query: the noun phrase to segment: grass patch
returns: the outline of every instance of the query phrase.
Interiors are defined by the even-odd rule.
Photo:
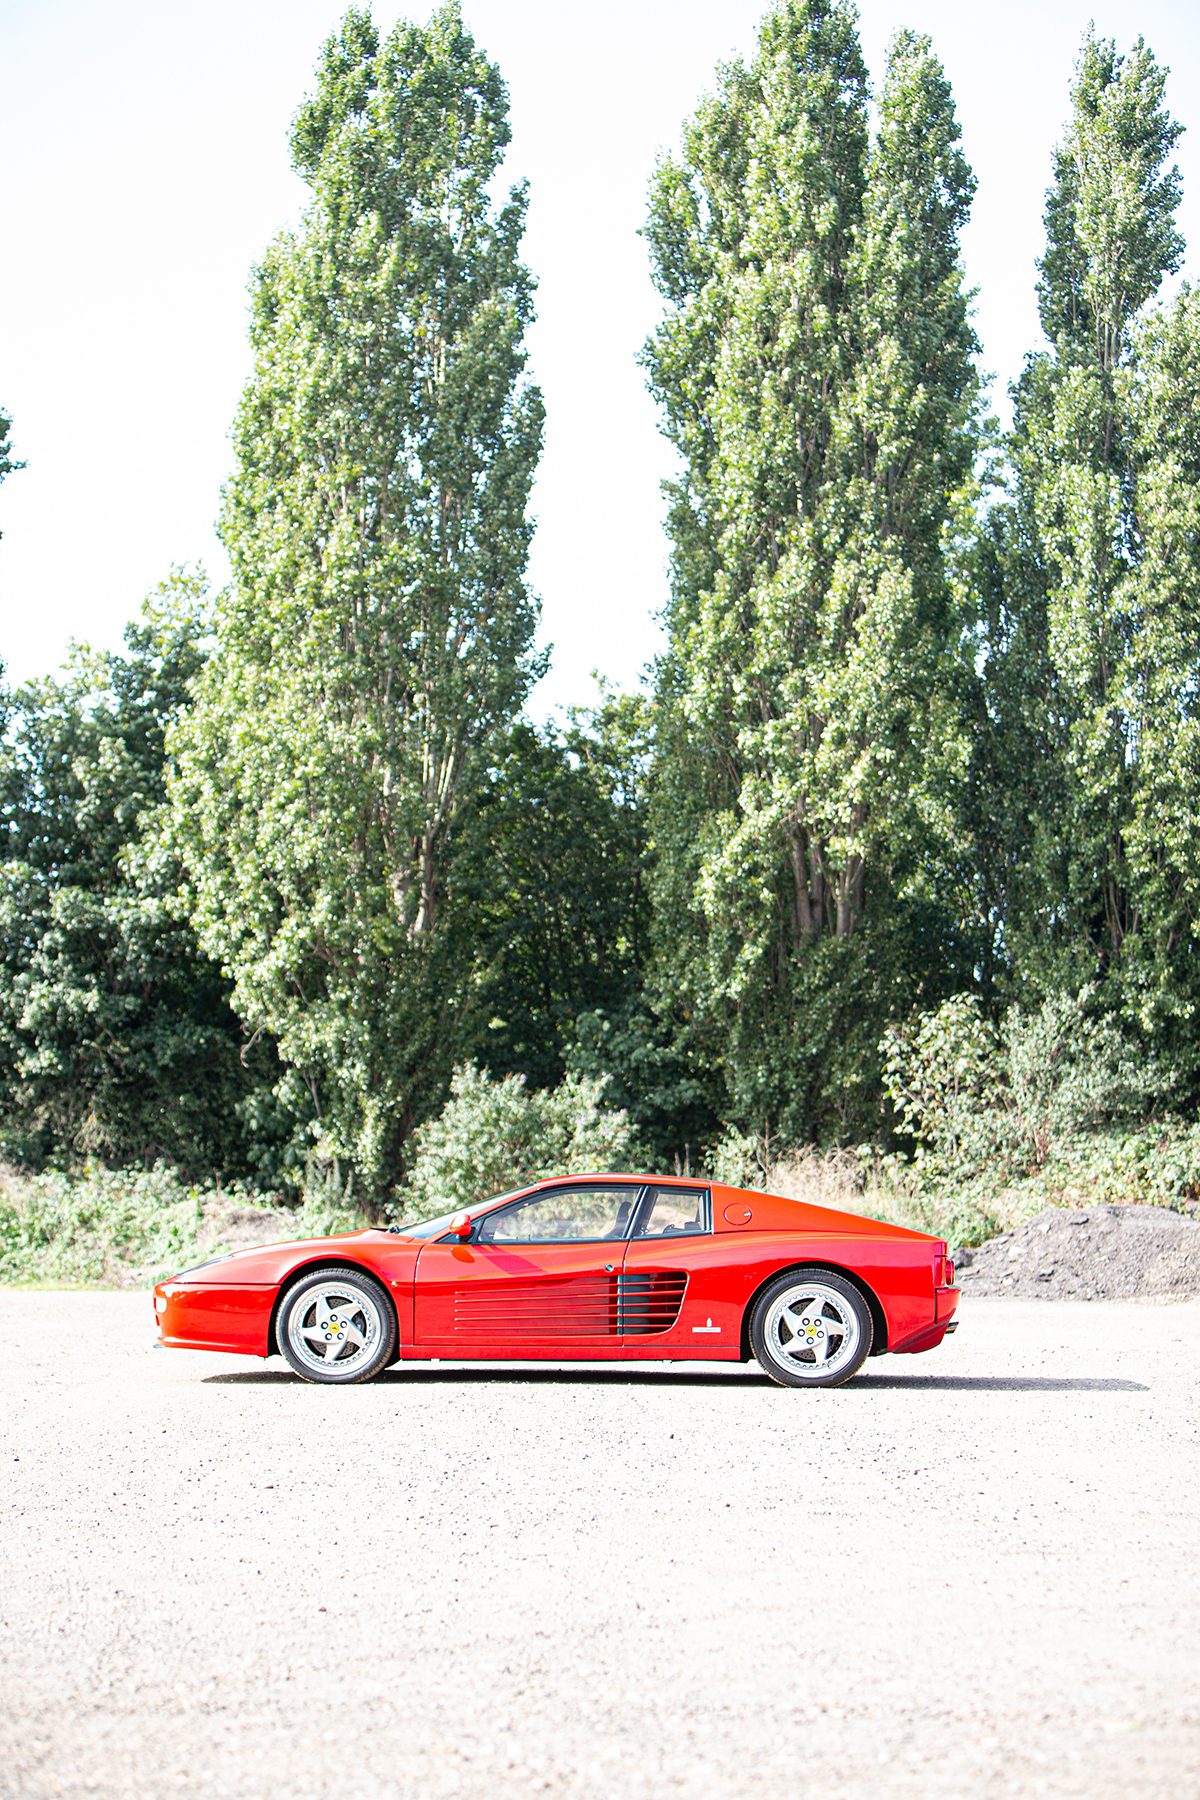
[[[233,1249],[292,1238],[319,1236],[357,1228],[364,1222],[354,1213],[329,1205],[319,1196],[296,1206],[250,1190],[188,1185],[166,1167],[145,1171],[112,1171],[93,1165],[77,1176],[54,1172],[31,1175],[0,1168],[0,1283],[46,1288],[136,1288],[148,1286],[179,1269]]]
[[[960,1248],[973,1248],[1049,1207],[1084,1208],[1097,1205],[1154,1205],[1183,1210],[1200,1195],[1200,1129],[1175,1119],[1131,1129],[1112,1127],[1081,1134],[1054,1149],[1040,1168],[1015,1175],[998,1161],[994,1169],[961,1168],[929,1154],[914,1159],[880,1155],[869,1149],[827,1151],[803,1150],[773,1162],[753,1185],[795,1199],[873,1217],[937,1236]]]
[[[282,1240],[324,1236],[357,1229],[367,1222],[332,1190],[317,1188],[296,1204],[249,1189],[188,1184],[166,1166],[147,1171],[111,1171],[95,1164],[76,1174],[53,1172],[31,1175],[0,1166],[0,1284],[43,1288],[145,1288],[169,1274],[227,1251]],[[955,1168],[929,1154],[910,1160],[866,1150],[801,1151],[771,1160],[756,1155],[752,1140],[739,1140],[739,1154],[713,1173],[723,1180],[823,1206],[877,1218],[944,1238],[957,1248],[973,1248],[1046,1208],[1136,1203],[1180,1207],[1200,1195],[1200,1127],[1173,1121],[1134,1130],[1099,1129],[1058,1147],[1034,1173]]]

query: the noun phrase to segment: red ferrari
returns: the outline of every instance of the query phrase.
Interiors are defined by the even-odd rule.
[[[853,1378],[869,1355],[931,1350],[953,1329],[958,1292],[946,1242],[912,1230],[775,1196],[681,1178],[606,1175],[550,1179],[441,1218],[235,1252],[179,1274],[154,1289],[155,1315],[164,1346],[268,1356],[277,1350],[306,1381],[347,1384],[365,1381],[396,1362],[431,1360],[757,1360],[772,1380],[792,1386],[836,1386]]]

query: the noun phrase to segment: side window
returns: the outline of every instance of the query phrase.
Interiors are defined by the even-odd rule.
[[[635,1235],[639,1238],[659,1238],[677,1235],[700,1235],[710,1231],[707,1189],[664,1186],[649,1188],[640,1211]]]
[[[584,1242],[624,1238],[638,1189],[628,1185],[584,1184],[576,1187],[553,1189],[490,1215],[481,1222],[478,1243],[531,1243]]]

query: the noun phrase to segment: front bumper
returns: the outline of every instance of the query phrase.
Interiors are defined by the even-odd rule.
[[[203,1349],[267,1357],[274,1287],[208,1283],[192,1285],[174,1280],[161,1283],[154,1291],[154,1311],[159,1340],[165,1347]]]

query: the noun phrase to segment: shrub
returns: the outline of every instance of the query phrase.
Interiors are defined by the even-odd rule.
[[[906,1027],[889,1029],[882,1041],[885,1089],[900,1122],[920,1147],[935,1151],[950,1162],[979,1160],[991,1147],[995,1134],[995,1115],[1002,1082],[1000,1048],[997,1035],[973,996],[959,995],[944,1002],[933,1011],[918,1016]]]
[[[180,1266],[194,1246],[201,1215],[199,1190],[186,1188],[165,1168],[119,1175],[93,1165],[80,1178],[52,1172],[25,1178],[6,1173],[0,1198],[0,1280],[114,1284],[131,1269],[161,1273]]]
[[[147,1171],[111,1171],[90,1163],[78,1174],[55,1172],[25,1175],[0,1167],[0,1282],[141,1287],[226,1250],[297,1237],[318,1236],[354,1228],[363,1221],[328,1191],[312,1190],[299,1208],[245,1188],[192,1187],[163,1165]]]
[[[772,1169],[769,1141],[753,1133],[745,1133],[730,1124],[712,1146],[707,1159],[708,1171],[716,1182],[739,1188],[762,1189]]]
[[[1000,1034],[1004,1076],[1004,1102],[1017,1161],[1032,1171],[1044,1167],[1051,1156],[1081,1134],[1152,1115],[1154,1098],[1170,1085],[1168,1074],[1144,1048],[1131,1042],[1112,1018],[1089,1014],[1090,992],[1086,989],[1077,996],[1051,994],[1036,1012],[1027,1014],[1013,1007],[1004,1017]]]
[[[1126,1037],[1113,1019],[1093,1013],[1090,989],[1076,995],[1053,994],[1031,1013],[1013,1006],[994,1027],[973,996],[958,995],[903,1027],[890,1029],[882,1043],[886,1089],[900,1122],[917,1143],[918,1154],[964,1176],[986,1171],[1016,1180],[1036,1173],[1083,1135],[1146,1116],[1149,1105],[1169,1079],[1162,1067]]]
[[[643,1165],[643,1155],[626,1112],[602,1107],[603,1080],[570,1075],[555,1089],[529,1090],[522,1075],[511,1075],[497,1081],[473,1065],[456,1070],[447,1106],[415,1133],[416,1154],[410,1179],[400,1198],[409,1217],[427,1216],[471,1205],[484,1198],[547,1176],[583,1170],[631,1171]]]

